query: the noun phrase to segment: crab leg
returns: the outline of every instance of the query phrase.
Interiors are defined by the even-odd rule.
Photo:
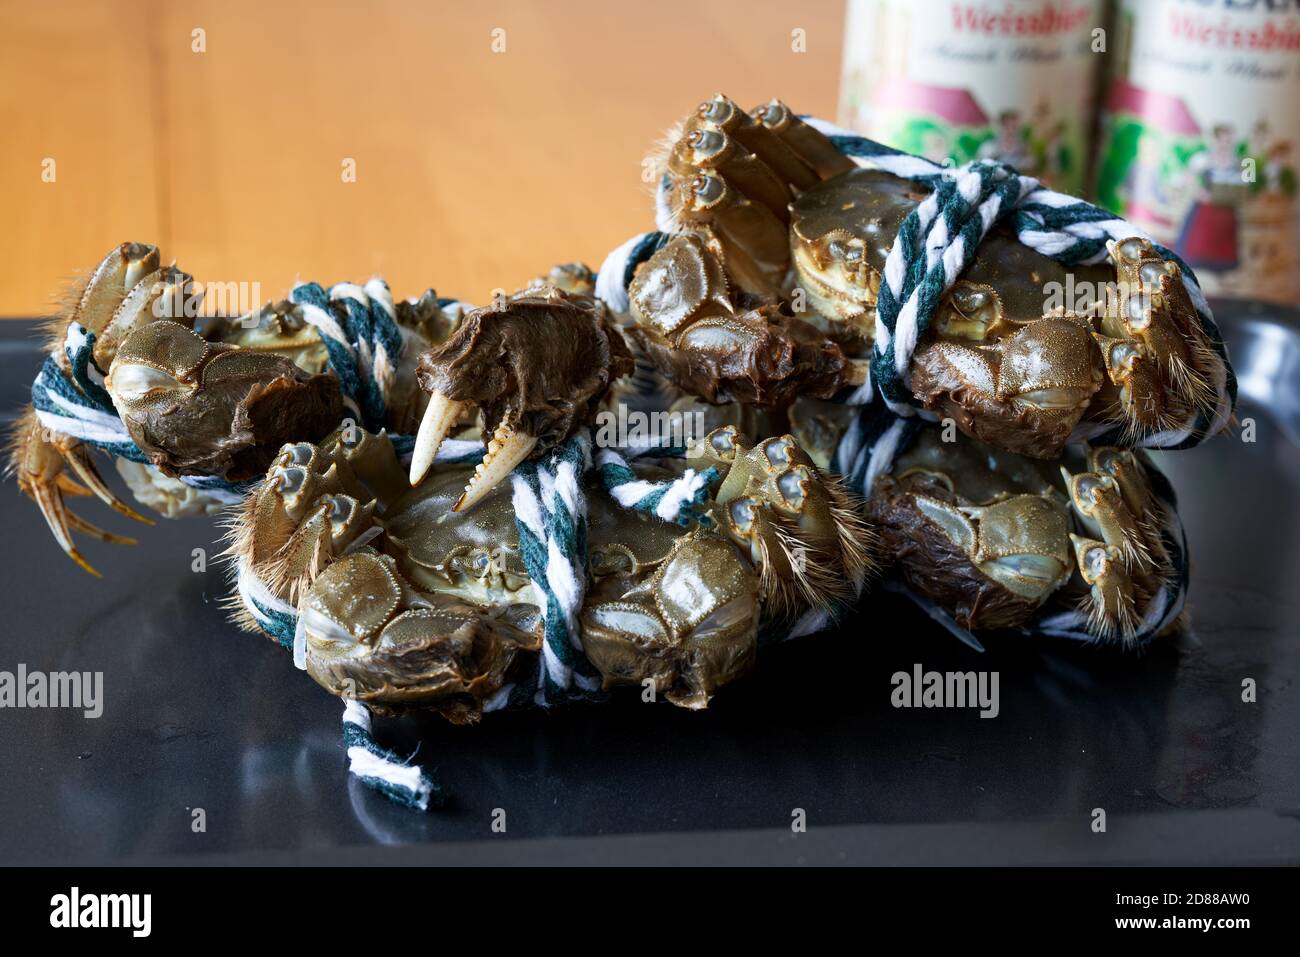
[[[68,477],[64,474],[60,473],[55,480],[58,487],[63,493],[75,497],[87,497],[93,494],[89,489]]]
[[[1196,411],[1212,410],[1217,397],[1207,374],[1215,360],[1183,286],[1179,265],[1164,260],[1149,241],[1132,238],[1107,244],[1115,268],[1119,295],[1115,314],[1104,314],[1096,338],[1106,360],[1107,374],[1120,393],[1118,413],[1134,436],[1178,426],[1183,418]]]
[[[54,484],[37,482],[30,485],[28,491],[38,506],[57,542],[67,555],[83,569],[96,577],[102,577],[100,573],[84,559],[74,544],[69,526],[69,516],[61,497]]]
[[[1081,576],[1090,589],[1090,630],[1105,638],[1117,633],[1127,639],[1135,633],[1138,622],[1134,586],[1125,568],[1125,559],[1119,547],[1071,534],[1078,567]]]
[[[1157,525],[1158,509],[1139,460],[1129,451],[1110,447],[1097,447],[1088,450],[1087,461],[1090,471],[1071,476],[1063,466],[1061,470],[1072,505],[1087,534],[1071,536],[1080,575],[1089,588],[1091,630],[1106,638],[1117,633],[1127,639],[1136,631],[1138,603],[1158,591],[1168,560]]]
[[[137,544],[137,540],[133,538],[116,534],[103,530],[70,511],[65,509],[67,523],[70,528],[111,544],[132,545]]]
[[[768,295],[779,292],[789,266],[788,205],[795,195],[816,185],[822,178],[852,167],[852,161],[840,155],[831,142],[775,100],[747,114],[721,93],[702,104],[687,120],[663,160],[670,183],[668,205],[676,225],[698,233],[725,257],[728,274],[745,290]]]
[[[101,480],[83,445],[68,437],[52,435],[41,424],[30,408],[11,435],[10,469],[15,474],[20,490],[36,503],[59,545],[69,557],[89,573],[100,576],[75,547],[71,531],[76,530],[113,544],[135,544],[133,539],[103,531],[67,509],[64,502],[64,494],[80,497],[96,495],[111,505],[120,506],[117,510],[147,524],[154,523],[122,504]],[[66,465],[87,481],[88,488],[76,482],[63,471]]]
[[[1145,569],[1152,565],[1152,557],[1137,517],[1129,512],[1117,482],[1111,476],[1088,472],[1073,475],[1062,465],[1061,472],[1076,512],[1092,535],[1120,549],[1127,565]]]
[[[69,447],[60,449],[66,462],[91,492],[112,509],[129,518],[150,526],[155,525],[154,521],[137,512],[116,496],[103,480],[85,448],[78,443]]]

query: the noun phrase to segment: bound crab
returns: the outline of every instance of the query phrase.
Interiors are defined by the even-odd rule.
[[[517,509],[506,475],[527,458],[543,456],[587,427],[613,381],[630,370],[630,357],[599,301],[552,286],[527,289],[469,314],[447,342],[420,357],[419,381],[431,398],[407,469],[388,437],[353,428],[339,430],[319,442],[285,444],[233,523],[231,551],[242,577],[251,575],[275,600],[297,609],[304,667],[324,688],[382,711],[433,708],[455,722],[472,722],[540,664],[539,609],[546,607],[521,553]],[[637,483],[669,483],[689,472],[711,470],[717,487],[704,513],[685,526],[617,503],[592,471],[584,477],[589,581],[579,613],[583,654],[606,686],[649,683],[681,707],[703,708],[717,689],[752,665],[760,628],[814,610],[833,611],[853,598],[869,570],[872,541],[857,502],[812,463],[789,435],[748,445],[732,426],[714,430],[682,458],[648,457],[635,463]],[[447,463],[437,453],[453,432],[487,437],[482,461]],[[247,628],[265,627],[241,600],[236,613]]]
[[[108,253],[50,324],[49,358],[35,389],[44,399],[22,413],[10,437],[9,467],[21,491],[36,502],[61,548],[85,570],[98,575],[75,546],[73,531],[118,544],[133,541],[98,528],[68,508],[65,497],[96,496],[115,510],[143,523],[151,522],[113,494],[94,464],[91,445],[65,429],[75,425],[98,439],[141,504],[170,517],[218,511],[223,505],[190,479],[240,483],[260,476],[284,441],[321,438],[336,426],[346,411],[338,377],[326,371],[329,350],[299,303],[281,300],[239,317],[202,317],[192,277],[173,265],[163,266],[156,246],[126,242]],[[418,421],[426,399],[415,383],[414,361],[422,349],[443,338],[459,320],[458,311],[445,311],[431,292],[419,300],[392,305],[407,359],[386,369],[389,423],[399,429]]]
[[[866,381],[870,346],[882,333],[876,310],[891,248],[906,216],[931,197],[931,187],[880,170],[860,167],[824,135],[775,100],[748,113],[718,94],[671,132],[659,162],[663,223],[674,235],[639,271],[629,290],[635,336],[660,371],[686,390],[711,400],[785,404],[792,396],[823,398]],[[1212,383],[1222,362],[1198,321],[1178,264],[1163,259],[1150,242],[1136,237],[1110,244],[1111,265],[1065,267],[1019,242],[1010,224],[1000,224],[983,239],[972,263],[939,303],[904,376],[914,400],[976,439],[1032,457],[1055,458],[1082,421],[1123,426],[1126,444],[1213,415],[1219,397]],[[1053,284],[1082,291],[1077,302],[1045,308]]]
[[[922,413],[961,430],[943,443],[933,425],[881,475],[868,474],[869,513],[912,588],[945,609],[962,629],[1027,626],[1047,603],[1080,604],[1093,637],[1127,639],[1169,625],[1175,604],[1167,600],[1176,520],[1151,486],[1163,483],[1134,445],[1199,428],[1221,429],[1231,408],[1222,391],[1227,362],[1202,326],[1180,267],[1139,236],[1109,241],[1110,265],[1065,267],[1022,243],[1008,223],[983,236],[969,265],[939,300],[901,378]],[[660,226],[669,233],[629,283],[627,324],[641,355],[681,392],[700,401],[760,406],[786,421],[820,464],[827,465],[857,412],[826,400],[869,394],[872,363],[891,362],[897,344],[877,315],[897,235],[914,209],[933,217],[933,190],[955,189],[938,176],[926,183],[859,166],[828,138],[777,100],[747,113],[719,94],[671,131],[661,155]],[[1052,284],[1089,293],[1067,307],[1047,303]],[[1083,435],[1114,434],[1119,445],[1080,446]]]

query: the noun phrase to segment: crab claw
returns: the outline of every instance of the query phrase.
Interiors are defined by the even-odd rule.
[[[100,573],[86,561],[75,545],[72,535],[74,530],[112,544],[135,544],[133,539],[104,531],[67,509],[63,496],[85,497],[93,494],[118,512],[134,520],[151,525],[152,521],[129,507],[108,488],[83,445],[70,437],[51,432],[42,425],[32,409],[20,418],[11,439],[10,470],[16,477],[20,490],[36,503],[56,540],[68,556],[88,573],[100,578]],[[78,484],[63,471],[65,466],[71,469],[84,484]]]
[[[409,480],[412,487],[417,486],[431,467],[440,446],[463,413],[468,407],[468,403],[450,398],[440,391],[434,391],[430,396],[429,402],[419,427],[411,460]]]
[[[473,409],[479,414],[487,444],[486,454],[453,509],[461,512],[471,507],[527,457],[552,449],[592,422],[613,380],[632,372],[632,360],[620,333],[609,324],[604,305],[589,296],[566,293],[556,285],[526,289],[469,313],[449,339],[439,347],[421,354],[416,379],[431,399],[418,433],[409,476],[412,485],[419,483],[432,464],[437,449],[463,412]]]
[[[489,442],[483,459],[476,468],[464,491],[453,507],[452,511],[461,512],[473,507],[487,492],[512,472],[514,468],[528,458],[537,443],[537,437],[515,430],[503,422],[497,429]]]

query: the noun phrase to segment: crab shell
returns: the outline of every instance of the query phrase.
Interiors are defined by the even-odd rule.
[[[338,423],[343,411],[337,379],[331,375],[311,375],[280,355],[242,350],[224,343],[211,343],[179,323],[161,319],[136,329],[120,344],[104,383],[131,437],[166,476],[187,474],[216,475],[235,482],[262,474],[281,443],[294,439],[323,437]]]

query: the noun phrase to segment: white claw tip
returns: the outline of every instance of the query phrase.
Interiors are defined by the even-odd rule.
[[[465,490],[453,506],[452,512],[466,511],[474,505],[530,455],[537,442],[537,437],[513,431],[503,423],[496,430],[488,444],[484,457],[473,474]]]
[[[433,392],[419,427],[410,465],[409,482],[412,487],[417,486],[427,473],[435,458],[438,449],[457,421],[468,403],[452,399],[439,392]]]

